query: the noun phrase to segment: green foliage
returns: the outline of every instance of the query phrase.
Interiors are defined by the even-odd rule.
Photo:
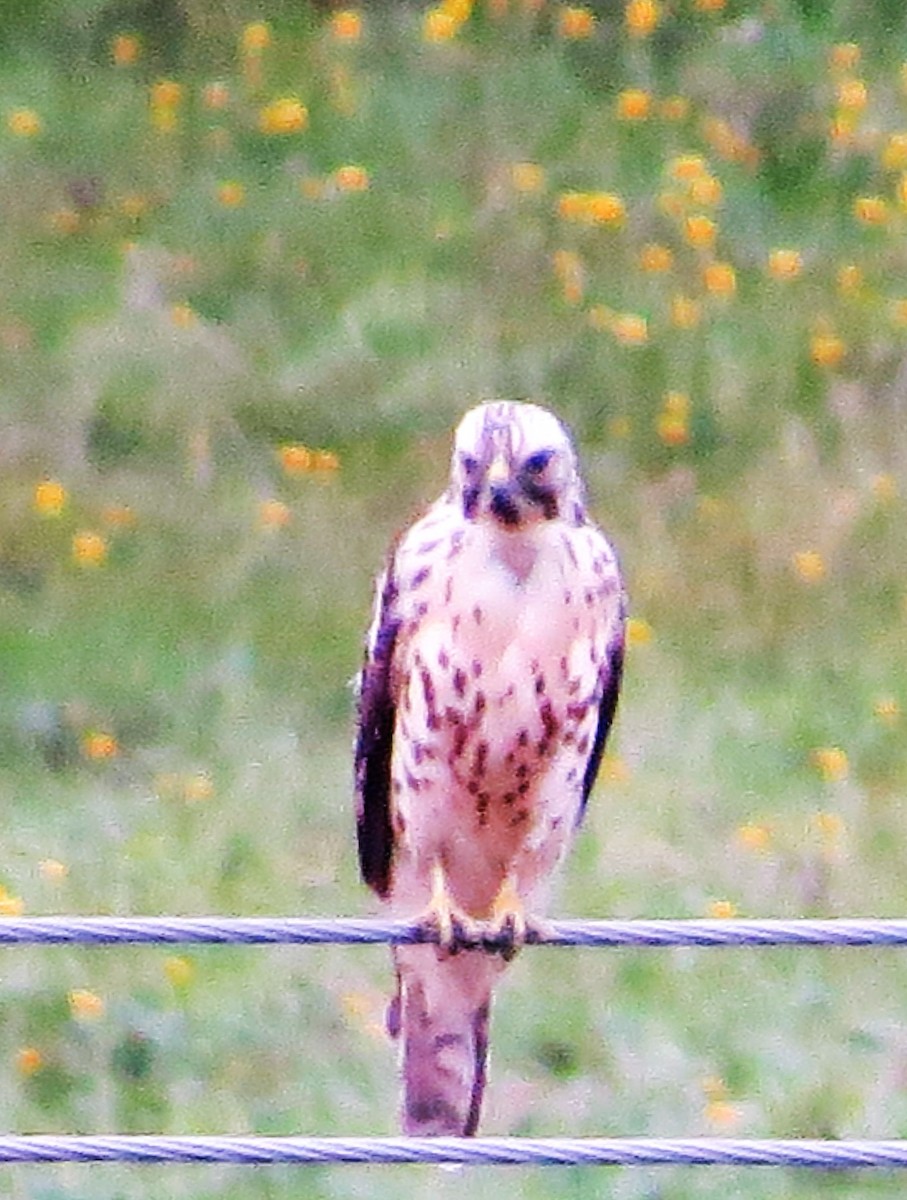
[[[358,37],[344,41],[321,6],[73,1],[6,5],[0,38],[0,262],[0,784],[4,805],[0,910],[33,912],[348,913],[366,910],[352,852],[349,689],[385,543],[444,484],[450,427],[467,405],[495,395],[542,397],[577,431],[594,510],[619,546],[629,579],[634,632],[619,729],[562,887],[559,910],[586,915],[903,915],[904,490],[905,217],[907,156],[901,5],[662,3],[657,28],[635,37],[623,4],[594,3],[587,37],[565,37],[561,6],[477,3],[470,19],[434,42],[419,7],[367,5]],[[513,966],[496,1008],[489,1132],[903,1136],[903,964],[892,954],[761,951],[526,952]],[[384,953],[364,950],[58,950],[9,951],[0,996],[0,1121],[8,1129],[389,1133],[394,1127],[393,1050],[381,1031],[391,974]],[[370,1196],[460,1194],[462,1179],[418,1171],[153,1171],[0,1171],[2,1190],[41,1198]],[[521,1196],[785,1197],[857,1193],[849,1179],[734,1173],[510,1173]],[[477,1198],[499,1192],[499,1172],[469,1174]],[[896,1181],[874,1180],[877,1194],[900,1195]]]

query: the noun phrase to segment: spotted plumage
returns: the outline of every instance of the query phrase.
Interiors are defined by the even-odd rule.
[[[593,787],[617,701],[623,653],[623,588],[613,549],[587,517],[574,451],[563,425],[546,409],[525,403],[494,402],[469,411],[457,428],[448,490],[395,544],[379,586],[359,692],[356,776],[360,865],[364,879],[400,917],[426,915],[438,925],[441,946],[396,947],[398,993],[389,1013],[389,1029],[402,1037],[403,1127],[408,1133],[471,1134],[477,1125],[484,1083],[491,992],[505,957],[458,945],[468,935],[506,933],[515,944],[525,936],[527,915],[541,911],[553,871],[565,853]]]

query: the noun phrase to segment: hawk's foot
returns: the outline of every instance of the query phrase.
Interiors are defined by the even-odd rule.
[[[526,914],[522,900],[511,877],[507,875],[492,905],[489,918],[483,930],[485,948],[500,953],[508,963],[528,940],[532,940],[532,928]]]
[[[457,907],[449,892],[442,863],[437,859],[432,866],[431,881],[431,897],[427,908],[420,918],[420,923],[437,931],[438,945],[449,953],[455,953],[460,949],[482,944],[483,927]]]

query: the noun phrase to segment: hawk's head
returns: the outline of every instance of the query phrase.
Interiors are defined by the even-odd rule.
[[[561,518],[574,525],[583,519],[582,491],[575,455],[568,433],[559,420],[547,410],[531,403],[499,401],[483,404],[467,412],[456,431],[451,473],[451,498],[461,503],[466,519],[492,521],[505,530],[516,531],[539,522]]]

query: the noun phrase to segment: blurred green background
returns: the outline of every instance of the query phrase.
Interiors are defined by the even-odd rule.
[[[576,430],[594,512],[620,549],[631,593],[631,649],[619,725],[556,909],[582,916],[904,915],[905,459],[907,452],[907,18],[900,0],[606,0],[583,8],[528,0],[335,8],[286,0],[5,0],[0,44],[0,913],[357,914],[372,908],[355,872],[350,791],[351,688],[377,571],[389,538],[444,486],[451,426],[471,403],[502,395],[548,402]],[[898,951],[533,951],[516,961],[496,1005],[487,1133],[907,1136],[907,967]],[[390,970],[382,949],[7,949],[0,988],[0,1127],[13,1131],[383,1133],[395,1130],[394,1051],[381,1031]],[[2,1169],[3,1194],[30,1198],[221,1197],[497,1195],[504,1177],[492,1169],[454,1176],[418,1169],[103,1168]],[[902,1195],[898,1178],[769,1171],[508,1171],[518,1195],[669,1197]]]

